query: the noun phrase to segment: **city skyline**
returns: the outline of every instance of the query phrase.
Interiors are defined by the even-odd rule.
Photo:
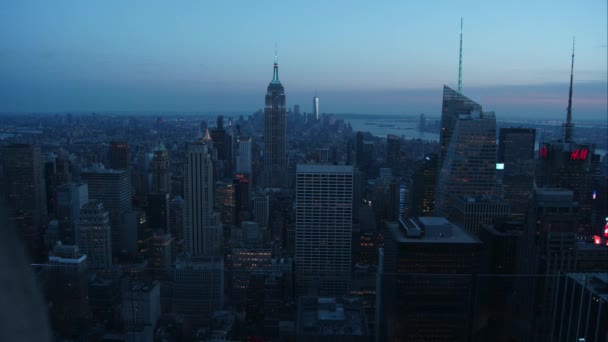
[[[574,120],[603,119],[608,108],[606,54],[606,4],[594,1],[571,9],[567,3],[503,4],[443,3],[439,12],[435,6],[395,3],[370,6],[359,3],[350,5],[240,4],[237,10],[219,5],[212,8],[199,3],[186,3],[179,7],[151,3],[141,4],[52,4],[4,4],[0,9],[7,17],[1,26],[6,47],[0,52],[0,69],[5,76],[0,84],[0,112],[99,111],[192,111],[251,112],[263,107],[259,90],[267,81],[274,46],[277,42],[283,78],[290,88],[287,107],[303,103],[302,111],[313,112],[308,106],[316,91],[323,104],[322,113],[344,113],[414,115],[421,112],[436,116],[440,111],[440,92],[443,84],[456,88],[458,72],[459,20],[464,17],[463,48],[463,93],[497,112],[498,116],[532,116],[561,119],[566,105],[571,37],[577,37],[573,108]],[[261,34],[277,23],[285,28],[271,34]]]

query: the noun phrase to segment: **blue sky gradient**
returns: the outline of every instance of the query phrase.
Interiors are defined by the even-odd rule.
[[[605,0],[573,1],[440,1],[418,2],[393,1],[377,4],[367,1],[225,1],[2,1],[0,8],[0,111],[153,111],[250,112],[262,107],[265,88],[271,79],[274,47],[278,43],[280,76],[285,88],[289,107],[298,103],[308,112],[316,89],[320,98],[321,112],[437,115],[440,110],[442,84],[457,86],[459,18],[464,16],[463,92],[499,115],[553,117],[565,116],[572,36],[576,36],[574,119],[605,119],[608,109],[607,4]]]

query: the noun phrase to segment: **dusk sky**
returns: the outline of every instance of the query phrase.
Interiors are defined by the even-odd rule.
[[[396,1],[377,3],[369,1],[58,1],[8,0],[0,2],[0,112],[113,111],[148,111],[152,114],[181,111],[250,113],[262,107],[266,87],[271,79],[275,42],[278,46],[280,79],[285,87],[288,107],[299,103],[303,111],[310,111],[315,90],[319,97],[321,112],[439,116],[443,83],[453,87],[457,86],[460,18],[464,16],[463,93],[496,113],[499,120],[511,117],[531,117],[564,119],[567,100],[572,37],[576,36],[573,119],[605,119],[608,111],[607,0],[570,1],[554,0],[532,1]]]

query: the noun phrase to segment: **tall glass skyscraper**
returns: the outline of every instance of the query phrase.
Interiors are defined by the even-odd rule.
[[[460,114],[469,114],[475,111],[479,112],[483,111],[481,105],[464,96],[459,92],[444,85],[443,92],[443,97],[441,123],[440,141],[441,151],[439,163],[439,167],[442,166],[448,149],[448,145],[454,130],[455,126]]]
[[[454,198],[459,195],[488,195],[492,196],[497,194],[496,177],[496,121],[494,113],[483,113],[476,111],[469,114],[461,114],[454,121],[453,128],[445,157],[439,174],[436,195],[435,216],[447,217],[452,206]]]
[[[316,96],[314,96],[313,99],[313,116],[315,117],[316,121],[319,121],[319,98]]]
[[[286,146],[286,113],[284,89],[279,80],[278,73],[278,63],[275,57],[273,78],[268,86],[265,98],[264,121],[264,174],[263,186],[269,188],[287,188],[287,169]]]

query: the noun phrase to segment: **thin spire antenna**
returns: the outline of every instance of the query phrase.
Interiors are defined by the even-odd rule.
[[[273,78],[271,82],[273,84],[280,84],[279,78],[278,75],[278,61],[277,44],[275,41],[275,54],[274,61],[273,74]]]
[[[567,119],[565,125],[565,143],[572,143],[572,138],[573,130],[574,126],[572,122],[572,104],[573,82],[573,73],[574,59],[575,41],[575,37],[573,37],[571,68],[570,82],[569,91],[568,103],[567,112]]]
[[[463,22],[463,18],[461,17],[460,37],[460,41],[459,58],[459,63],[458,82],[458,93],[462,93],[462,40]]]

